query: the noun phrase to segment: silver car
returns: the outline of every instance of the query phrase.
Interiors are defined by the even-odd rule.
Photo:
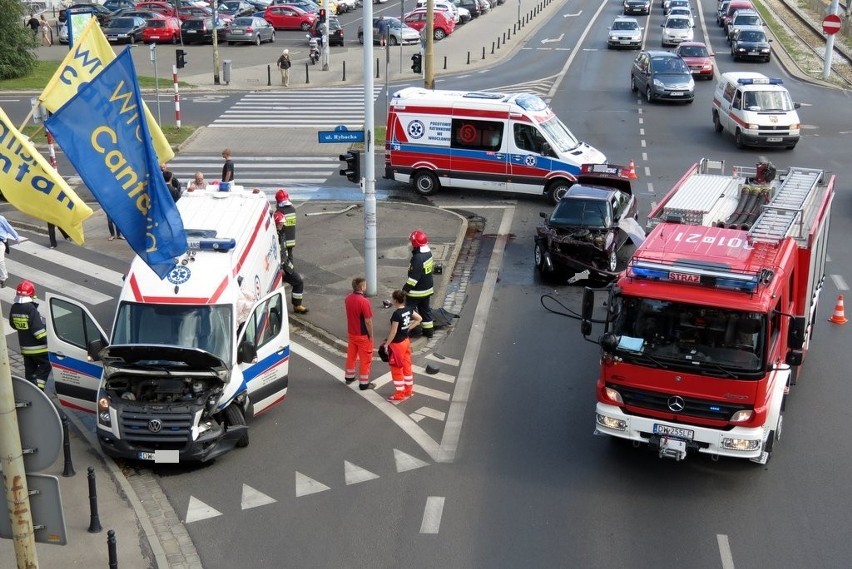
[[[419,44],[421,37],[418,31],[401,22],[398,18],[392,17],[384,17],[388,24],[388,43],[393,46],[401,44],[404,45]],[[380,38],[378,28],[378,17],[373,18],[373,39],[374,43],[380,43]],[[363,44],[363,28],[359,25],[358,34],[358,39],[359,43]]]
[[[671,45],[676,45],[684,41],[694,41],[693,29],[688,18],[683,16],[668,16],[662,26],[662,30],[661,43],[663,47]]]
[[[228,45],[232,45],[236,43],[253,43],[258,46],[265,42],[275,42],[275,30],[265,19],[252,16],[236,17],[227,29],[226,38]]]
[[[608,36],[608,48],[627,48],[640,49],[642,43],[643,33],[643,29],[635,18],[629,17],[616,17],[613,21],[609,29]]]

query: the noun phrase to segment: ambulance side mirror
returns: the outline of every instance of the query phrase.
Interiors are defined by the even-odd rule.
[[[253,342],[245,340],[240,344],[238,351],[238,363],[249,363],[254,361],[257,357],[257,349]]]
[[[100,361],[99,353],[105,346],[105,342],[101,339],[97,339],[99,340],[94,340],[88,343],[87,348],[87,355],[91,361]]]

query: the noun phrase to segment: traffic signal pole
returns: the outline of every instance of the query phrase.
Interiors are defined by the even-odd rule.
[[[373,97],[374,83],[374,58],[373,29],[372,23],[373,17],[373,0],[366,0],[363,4],[363,35],[364,45],[363,54],[364,84],[364,103],[365,111],[363,167],[364,177],[363,181],[364,201],[365,250],[364,254],[365,262],[365,277],[367,281],[367,296],[377,296],[377,208],[375,192],[375,123]]]
[[[434,0],[427,0],[426,7],[426,25],[425,52],[424,57],[425,61],[424,70],[424,88],[434,90]]]

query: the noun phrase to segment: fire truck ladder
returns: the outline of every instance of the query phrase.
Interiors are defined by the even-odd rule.
[[[790,230],[798,220],[800,227],[803,222],[803,207],[809,195],[822,179],[823,170],[793,167],[789,171],[769,204],[768,203],[748,233],[754,242],[777,243],[788,235]]]

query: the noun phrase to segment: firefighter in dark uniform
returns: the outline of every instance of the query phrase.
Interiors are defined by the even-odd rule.
[[[291,300],[293,307],[293,312],[299,314],[306,314],[309,310],[302,304],[304,284],[301,275],[296,271],[293,263],[288,254],[286,243],[285,215],[283,213],[276,211],[273,216],[278,234],[281,256],[281,267],[284,274],[284,281],[292,286],[291,296]]]
[[[276,194],[276,211],[284,214],[284,232],[286,249],[289,257],[293,260],[293,252],[296,242],[296,229],[297,215],[295,207],[291,203],[288,192],[283,189],[279,189]]]
[[[15,300],[10,310],[9,321],[11,327],[17,331],[20,348],[20,352],[24,359],[26,379],[43,390],[51,370],[48,353],[47,340],[47,333],[44,319],[38,311],[38,306],[35,300],[35,288],[32,282],[24,279],[17,288]]]
[[[434,292],[433,287],[433,257],[428,244],[428,238],[426,234],[418,229],[410,234],[409,239],[412,246],[412,256],[408,271],[408,278],[402,289],[406,294],[406,305],[414,307],[423,320],[421,324],[423,336],[430,339],[433,335],[434,326],[430,304],[431,298]]]

